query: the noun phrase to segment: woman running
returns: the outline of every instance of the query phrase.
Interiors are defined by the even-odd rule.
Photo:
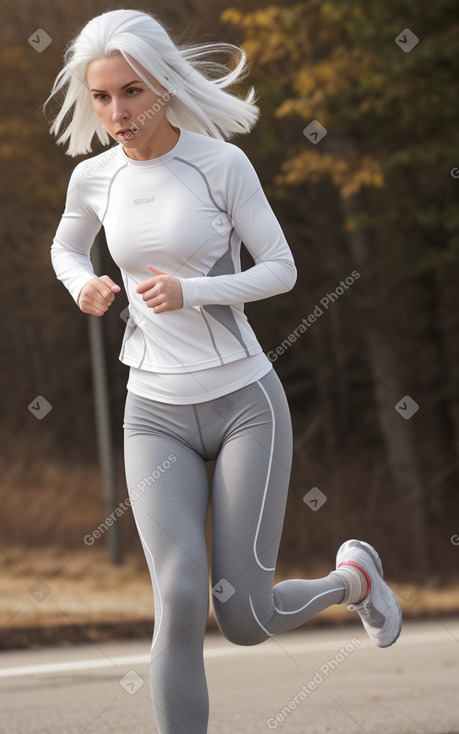
[[[208,697],[203,658],[209,589],[205,530],[209,491],[206,461],[216,460],[212,485],[212,586],[215,616],[222,633],[235,644],[252,645],[299,626],[330,605],[344,603],[358,612],[371,639],[381,648],[393,644],[401,631],[401,612],[396,598],[385,582],[378,553],[365,542],[350,539],[338,549],[336,567],[326,578],[289,580],[273,585],[290,475],[292,452],[291,420],[284,389],[244,315],[244,304],[285,292],[293,288],[297,274],[289,247],[247,155],[228,140],[236,133],[248,133],[259,117],[253,88],[244,100],[225,90],[246,73],[244,51],[228,43],[178,47],[153,16],[134,10],[115,10],[93,18],[70,45],[51,94],[62,92],[63,103],[51,129],[72,156],[90,152],[94,135],[106,146],[112,138],[117,145],[76,165],[70,180],[65,209],[52,246],[53,267],[83,313],[103,316],[122,288],[109,277],[94,273],[89,254],[97,232],[104,226],[109,251],[119,267],[130,308],[120,359],[130,367],[124,421],[126,479],[134,516],[151,576],[156,608],[150,672],[152,701],[159,734],[206,734],[208,723]],[[232,71],[208,59],[213,52],[229,52],[238,60]],[[241,273],[240,250],[243,242],[255,264]]]

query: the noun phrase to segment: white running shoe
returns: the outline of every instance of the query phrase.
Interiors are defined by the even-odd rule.
[[[349,604],[347,608],[351,611],[357,611],[365,629],[372,641],[379,647],[387,647],[393,644],[399,637],[402,625],[402,616],[400,607],[395,595],[383,579],[383,570],[382,563],[375,549],[367,543],[356,539],[351,539],[342,544],[337,553],[336,560],[336,569],[345,564],[359,568],[367,578],[369,592],[365,599],[359,604]]]

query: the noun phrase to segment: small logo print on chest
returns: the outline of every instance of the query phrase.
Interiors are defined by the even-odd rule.
[[[134,206],[136,206],[151,203],[155,201],[155,196],[150,196],[152,197],[148,197],[136,199],[133,200]]]

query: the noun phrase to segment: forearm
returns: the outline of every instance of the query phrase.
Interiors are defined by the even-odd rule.
[[[210,277],[186,278],[181,279],[183,295],[183,307],[189,307],[212,304],[233,305],[255,301],[274,296],[288,291],[294,286],[296,279],[296,269],[292,258],[283,260],[270,260],[257,263],[252,267],[240,273]]]
[[[55,240],[51,248],[51,259],[53,267],[57,277],[64,285],[68,290],[77,304],[79,294],[84,285],[92,279],[96,277],[89,254],[72,251],[65,247],[60,243]]]

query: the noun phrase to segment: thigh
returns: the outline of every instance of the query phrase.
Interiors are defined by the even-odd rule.
[[[292,433],[289,407],[281,384],[275,373],[271,373],[245,389],[243,420],[235,421],[220,450],[215,468],[212,493],[213,545],[213,584],[225,577],[240,594],[246,594],[261,573],[266,578],[267,584],[271,585],[277,558],[283,523],[292,461]]]
[[[205,530],[208,496],[208,473],[204,460],[192,450],[175,439],[162,436],[137,435],[125,437],[125,466],[129,497],[133,513],[142,542],[147,539],[150,552],[169,551],[171,545],[180,548],[197,563],[202,566],[203,538],[205,542]]]
[[[125,424],[125,469],[129,496],[134,517],[151,575],[155,594],[155,601],[183,603],[187,597],[200,597],[207,605],[208,573],[206,543],[206,522],[209,488],[207,466],[202,457],[176,437],[150,430],[145,421],[137,425],[135,418],[135,400],[131,399],[126,411]]]

